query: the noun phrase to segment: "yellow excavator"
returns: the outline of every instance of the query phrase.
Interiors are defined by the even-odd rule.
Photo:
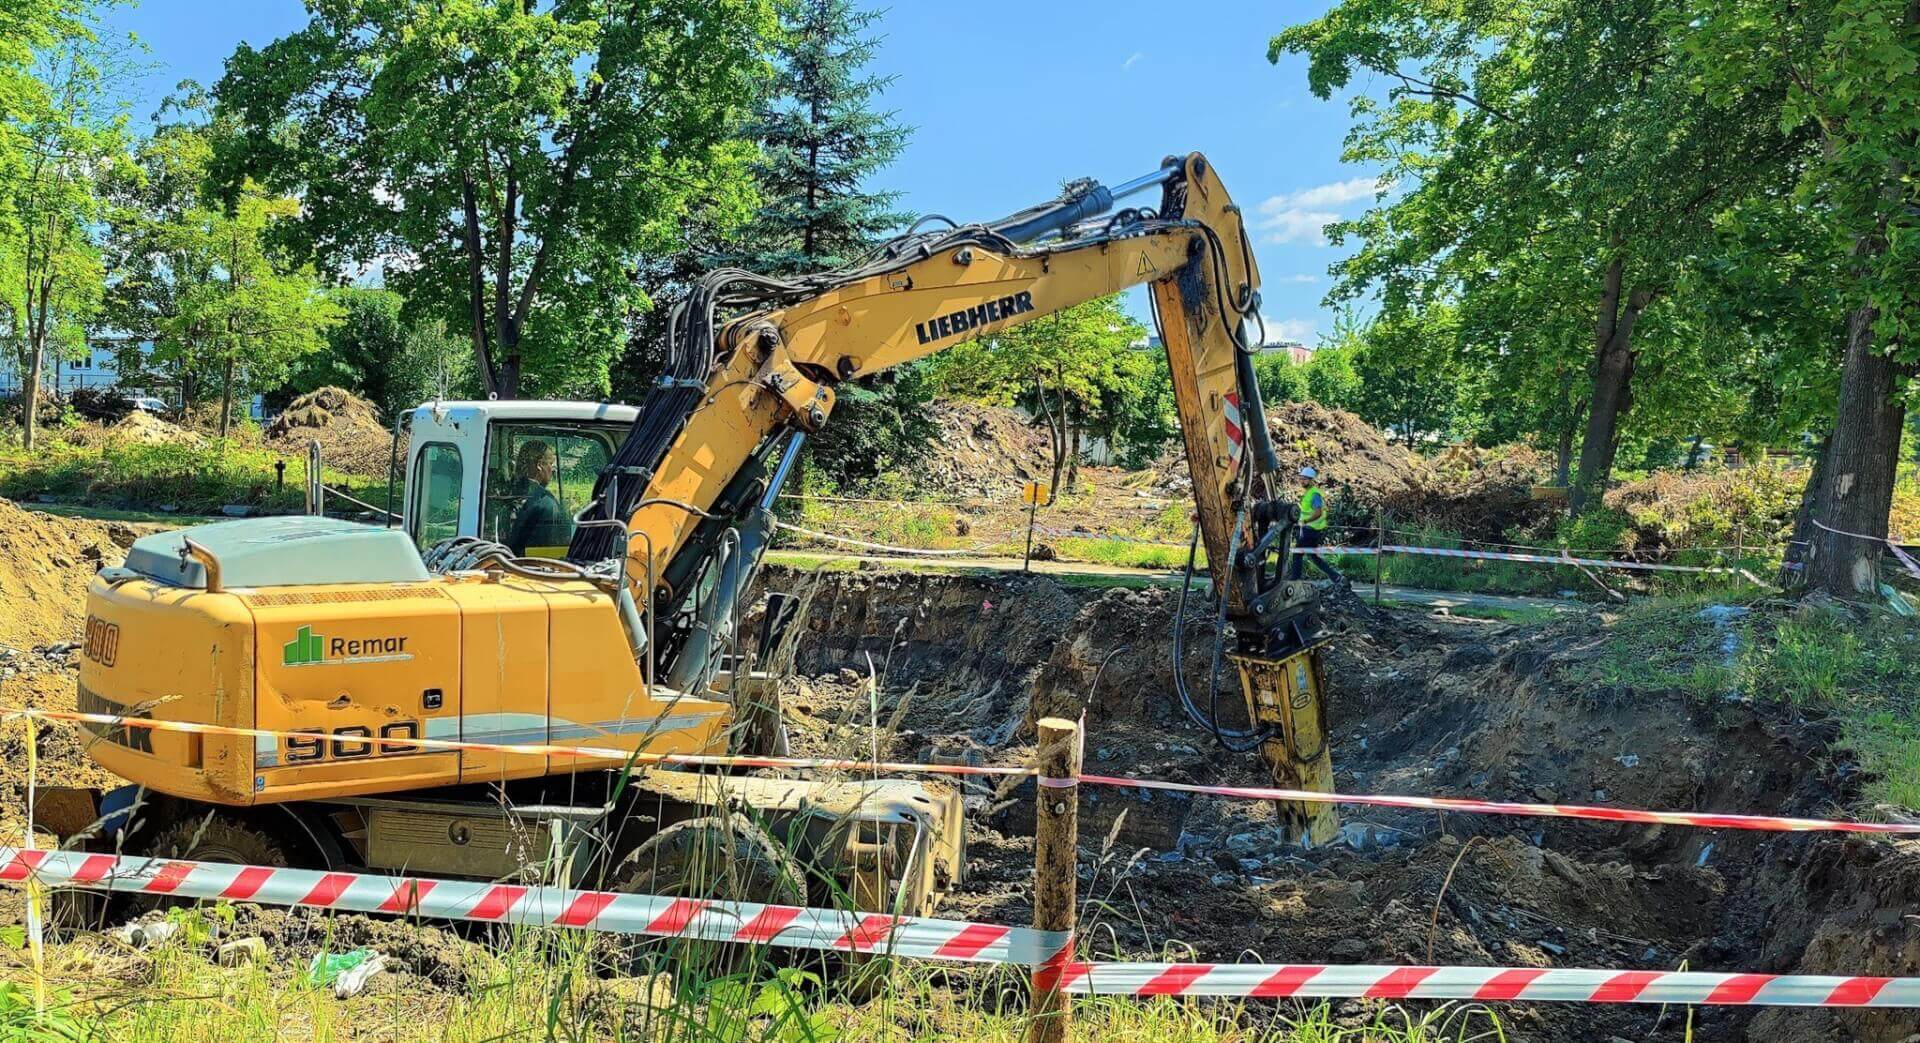
[[[410,744],[415,740],[565,744],[662,755],[779,750],[783,733],[737,623],[775,525],[773,505],[807,437],[829,422],[839,386],[1137,284],[1147,284],[1168,358],[1218,614],[1208,695],[1170,693],[1227,748],[1260,751],[1280,786],[1330,789],[1314,586],[1284,578],[1297,508],[1281,488],[1251,362],[1260,293],[1243,217],[1205,157],[1193,153],[1116,187],[1074,181],[1056,199],[987,224],[918,225],[845,270],[788,279],[722,269],[703,277],[671,313],[667,367],[640,404],[436,401],[405,417],[405,502],[384,527],[309,515],[231,521],[147,536],[91,584],[78,688],[80,710],[137,723],[91,725],[90,756],[131,784],[107,793],[43,792],[42,822],[77,846],[216,861],[510,878],[669,892],[694,859],[722,855],[762,899],[802,901],[836,887],[865,907],[921,913],[958,880],[964,865],[962,804],[944,784],[880,779],[793,779],[639,768],[629,759]],[[1326,840],[1335,822],[1319,805],[1282,805],[1282,820],[1297,837]],[[1223,726],[1218,707],[1223,657],[1238,669],[1246,721]],[[219,725],[276,735],[189,734],[139,726],[137,718]],[[778,642],[787,615],[776,601],[756,647]],[[1115,207],[1118,200],[1156,190],[1158,205]]]

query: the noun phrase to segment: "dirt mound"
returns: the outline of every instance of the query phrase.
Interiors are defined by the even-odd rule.
[[[1417,463],[1413,455],[1352,413],[1328,408],[1312,401],[1292,401],[1267,406],[1268,426],[1281,473],[1290,476],[1306,465],[1317,469],[1322,486],[1346,490],[1355,500],[1371,509],[1393,497],[1406,495],[1412,488]],[[1191,480],[1183,447],[1177,443],[1156,463],[1155,489],[1166,495],[1191,495]]]
[[[0,500],[0,645],[19,648],[76,640],[83,622],[86,586],[100,567],[119,563],[132,534],[126,527],[26,511],[8,501]]]
[[[106,428],[106,437],[117,440],[150,444],[199,446],[206,443],[205,437],[193,431],[142,411],[135,411]]]
[[[1009,408],[954,401],[934,401],[927,410],[937,429],[931,453],[913,468],[913,482],[929,492],[947,496],[1002,498],[1018,492],[1027,480],[1050,480],[1052,461],[1048,435]]]
[[[1378,511],[1385,510],[1398,526],[1434,526],[1468,537],[1491,537],[1545,515],[1552,507],[1530,499],[1531,487],[1547,478],[1552,466],[1544,455],[1524,445],[1489,450],[1455,446],[1426,459],[1393,441],[1356,415],[1308,401],[1283,402],[1268,408],[1269,429],[1282,476],[1291,476],[1306,465],[1319,471],[1319,484],[1331,492],[1336,522],[1370,528]],[[1154,466],[1154,489],[1165,495],[1190,495],[1191,485],[1183,448],[1177,445]]]
[[[381,422],[375,405],[339,387],[326,386],[296,398],[264,429],[264,438],[270,446],[283,452],[305,454],[309,441],[320,441],[324,465],[341,471],[368,476],[386,476],[391,458],[391,433]]]
[[[1548,480],[1552,471],[1552,458],[1527,445],[1510,445],[1489,449],[1461,445],[1419,460],[1410,493],[1384,503],[1386,510],[1394,516],[1470,538],[1492,539],[1545,518],[1557,508],[1553,502],[1533,499],[1532,488]]]

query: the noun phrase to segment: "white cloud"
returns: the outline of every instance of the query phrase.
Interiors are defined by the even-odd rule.
[[[1134,52],[1122,63],[1122,71],[1128,71],[1137,63],[1146,57],[1144,52]]]
[[[1284,341],[1292,341],[1311,346],[1317,341],[1317,328],[1315,320],[1307,318],[1293,318],[1277,319],[1270,315],[1263,315],[1267,342]]]
[[[1307,273],[1294,273],[1270,281],[1278,283],[1311,284],[1319,283],[1320,279],[1318,275]]]
[[[1357,201],[1371,199],[1382,186],[1376,178],[1360,177],[1316,186],[1270,197],[1259,205],[1256,226],[1264,243],[1306,242],[1315,245],[1325,245],[1324,226],[1342,219],[1341,209]]]

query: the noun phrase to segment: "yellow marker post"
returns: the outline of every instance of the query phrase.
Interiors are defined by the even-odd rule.
[[[1047,488],[1037,481],[1028,481],[1023,488],[1022,499],[1029,507],[1029,526],[1023,558],[1023,573],[1030,571],[1030,564],[1037,513],[1037,507],[1050,499]]]

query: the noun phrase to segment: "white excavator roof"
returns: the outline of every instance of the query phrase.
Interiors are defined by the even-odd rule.
[[[437,411],[445,415],[507,420],[607,421],[632,423],[638,415],[638,409],[630,405],[611,403],[575,401],[515,400],[449,400],[424,403],[415,409],[417,423],[422,413],[431,415]]]

